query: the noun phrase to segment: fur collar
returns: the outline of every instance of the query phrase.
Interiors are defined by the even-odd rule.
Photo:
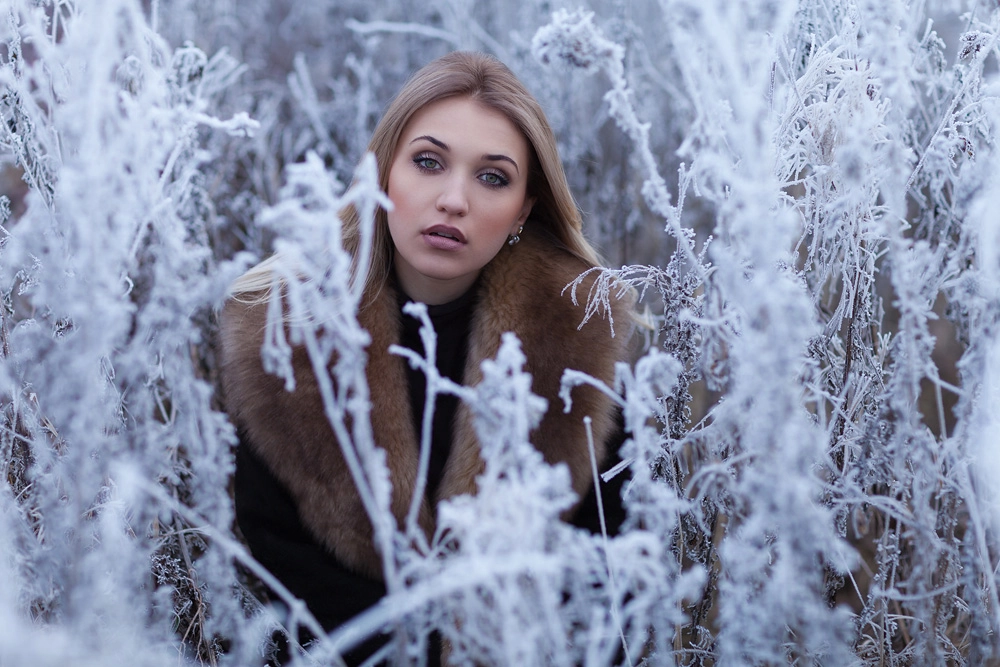
[[[582,497],[590,489],[591,473],[583,416],[590,415],[599,459],[604,457],[604,444],[614,429],[612,401],[590,386],[574,390],[573,410],[566,414],[558,394],[563,369],[577,369],[611,384],[615,363],[625,357],[631,301],[613,304],[613,314],[622,331],[612,338],[607,320],[596,318],[578,330],[585,309],[575,306],[563,288],[589,267],[542,236],[527,232],[516,247],[506,247],[483,271],[479,299],[471,327],[464,383],[471,387],[481,380],[480,362],[496,356],[503,332],[514,331],[519,336],[536,393],[548,401],[548,411],[531,439],[549,463],[564,462],[569,466],[575,491]],[[285,392],[282,381],[263,371],[260,354],[267,308],[230,301],[223,310],[221,323],[223,387],[230,416],[242,434],[244,446],[251,446],[290,491],[305,525],[343,563],[356,571],[381,578],[381,562],[372,543],[372,528],[322,408],[319,391],[304,349],[293,350],[296,391]],[[387,287],[360,313],[359,320],[372,336],[366,372],[370,388],[374,441],[386,451],[392,484],[392,510],[398,522],[403,522],[416,482],[418,443],[408,398],[404,359],[386,352],[390,345],[398,343],[402,320],[394,291]],[[457,413],[452,446],[435,502],[458,494],[476,493],[476,478],[483,467],[469,409],[462,404]],[[424,501],[419,522],[432,535],[435,518],[430,502]],[[592,281],[587,280],[581,287],[586,295]]]

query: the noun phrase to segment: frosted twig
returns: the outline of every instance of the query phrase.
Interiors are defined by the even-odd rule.
[[[432,441],[432,433],[433,419],[437,397],[441,393],[452,393],[456,395],[468,397],[469,392],[439,374],[436,363],[437,338],[425,304],[410,302],[403,306],[403,313],[421,320],[420,336],[425,352],[423,359],[410,349],[395,345],[390,346],[389,353],[404,356],[413,368],[419,368],[425,375],[427,381],[421,428],[418,467],[414,490],[406,520],[407,533],[414,539],[418,540],[424,552],[428,550],[425,536],[417,523],[419,512],[425,493]]]
[[[555,61],[561,61],[591,74],[602,69],[610,79],[612,86],[603,99],[609,104],[609,114],[635,145],[647,179],[642,188],[642,194],[650,208],[667,221],[667,228],[688,260],[690,269],[703,278],[704,269],[698,259],[690,231],[682,226],[679,207],[674,207],[670,202],[670,195],[651,149],[649,139],[650,123],[640,121],[631,100],[632,94],[625,76],[623,47],[605,38],[592,22],[593,12],[558,10],[553,15],[551,24],[539,29],[532,40],[532,51],[539,61],[546,64]]]
[[[191,531],[203,534],[237,560],[281,598],[283,602],[289,606],[293,629],[298,625],[303,625],[318,639],[321,645],[327,645],[327,634],[303,602],[288,590],[282,583],[246,551],[245,547],[216,528],[202,517],[198,516],[194,511],[170,496],[159,486],[142,479],[136,479],[130,474],[123,475],[132,480],[139,489],[188,522]],[[297,645],[294,632],[287,632],[288,640]],[[343,661],[335,654],[330,654],[339,665],[344,665]]]
[[[597,460],[594,442],[591,416],[584,416],[585,421],[592,476],[597,502],[600,526],[604,549],[605,559],[612,599],[611,610],[625,654],[627,664],[633,665],[625,635],[618,603],[617,586],[614,569],[611,559],[603,499],[597,465]]]
[[[412,34],[443,41],[455,47],[460,46],[460,41],[454,34],[425,25],[414,23],[382,21],[375,21],[361,22],[354,19],[347,19],[344,23],[345,28],[362,35],[381,33]]]

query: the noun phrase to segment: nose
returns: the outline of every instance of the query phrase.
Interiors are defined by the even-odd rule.
[[[466,190],[466,184],[460,176],[456,175],[452,175],[442,181],[442,190],[439,192],[436,204],[437,209],[450,215],[463,216],[467,214],[469,210],[469,202]]]

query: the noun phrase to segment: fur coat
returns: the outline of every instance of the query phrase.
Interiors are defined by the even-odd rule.
[[[589,489],[592,477],[583,417],[590,415],[599,461],[604,459],[604,444],[614,429],[614,406],[608,397],[589,386],[574,389],[572,411],[567,414],[558,395],[563,369],[577,369],[612,384],[615,363],[624,358],[631,327],[631,300],[612,302],[616,336],[605,318],[595,317],[581,328],[585,307],[574,305],[565,287],[590,267],[557,246],[546,236],[526,230],[519,245],[504,248],[484,270],[470,330],[463,384],[473,386],[481,379],[480,362],[496,356],[503,332],[512,331],[520,337],[528,371],[533,375],[532,391],[548,401],[548,410],[530,439],[549,463],[566,462],[576,493],[583,498]],[[323,411],[318,387],[304,349],[294,349],[292,360],[296,379],[295,392],[285,392],[282,380],[263,371],[260,353],[267,313],[266,304],[252,305],[230,300],[221,317],[222,381],[229,414],[244,440],[290,492],[305,526],[341,563],[361,574],[381,578],[381,562],[372,541],[372,527]],[[371,401],[372,429],[376,444],[386,451],[392,486],[392,510],[400,525],[405,517],[416,482],[419,442],[410,408],[404,359],[386,351],[400,340],[401,318],[396,293],[387,286],[359,313],[359,321],[371,334],[367,370]],[[456,415],[452,444],[436,498],[424,500],[420,517],[421,526],[432,535],[436,501],[476,491],[476,476],[483,470],[470,410],[462,404]],[[586,296],[594,276],[589,276],[580,288]]]

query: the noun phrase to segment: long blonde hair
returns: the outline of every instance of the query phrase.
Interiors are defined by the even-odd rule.
[[[507,66],[491,55],[475,52],[451,52],[427,64],[410,78],[390,104],[375,129],[367,149],[376,157],[381,190],[387,191],[389,172],[400,136],[412,116],[430,103],[453,97],[468,97],[503,114],[519,129],[528,141],[532,154],[528,174],[528,196],[536,198],[527,224],[545,230],[555,242],[591,266],[600,265],[599,256],[583,235],[581,216],[570,191],[558,152],[555,136],[539,103]],[[385,284],[391,270],[394,249],[388,229],[386,210],[379,208],[376,213],[372,253],[368,266],[354,266],[355,270],[364,281],[366,294],[376,294]],[[271,275],[272,260],[266,260],[235,281],[230,294],[240,300],[254,292],[266,292],[272,283]],[[342,212],[343,231],[342,236],[345,248],[356,258],[359,247],[361,222],[357,211],[351,206]]]

